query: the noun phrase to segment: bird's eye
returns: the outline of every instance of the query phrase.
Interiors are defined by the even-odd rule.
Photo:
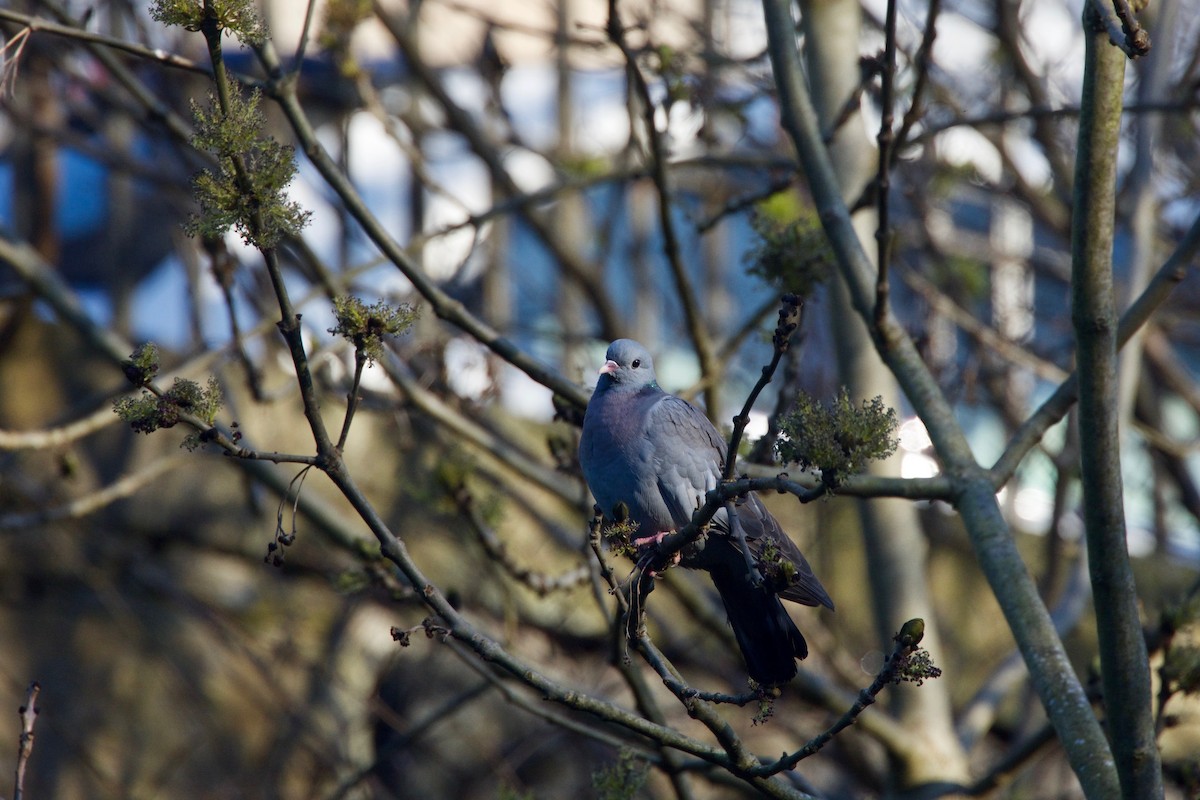
[[[634,359],[631,364],[632,368],[636,369],[640,367],[641,365],[641,360],[639,359]]]

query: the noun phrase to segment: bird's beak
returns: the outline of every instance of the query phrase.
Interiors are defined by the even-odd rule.
[[[607,360],[603,366],[597,371],[601,375],[613,373],[619,369],[619,365],[613,360]]]

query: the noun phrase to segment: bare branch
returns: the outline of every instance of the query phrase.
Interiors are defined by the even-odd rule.
[[[464,483],[454,487],[449,487],[455,504],[468,523],[477,540],[491,559],[513,579],[543,597],[554,592],[575,588],[588,579],[590,574],[588,566],[582,565],[557,575],[540,572],[519,563],[509,553],[506,545],[484,519],[477,503]]]
[[[38,527],[51,522],[79,518],[95,512],[115,502],[129,497],[154,481],[165,473],[182,465],[187,456],[183,454],[174,454],[166,457],[157,458],[143,469],[126,475],[101,489],[58,506],[43,508],[30,512],[17,512],[0,515],[0,531],[22,531]]]
[[[874,703],[877,696],[887,685],[899,683],[903,680],[913,680],[917,682],[940,676],[941,670],[934,667],[916,677],[908,677],[905,673],[913,667],[910,659],[921,649],[919,645],[924,627],[924,620],[910,620],[894,637],[895,647],[869,686],[861,691],[853,704],[833,725],[795,752],[784,756],[773,763],[762,766],[755,774],[774,774],[781,771],[793,769],[800,761],[816,753],[827,744],[841,731],[853,724],[866,708]]]
[[[1109,42],[1121,50],[1128,58],[1133,59],[1146,54],[1150,51],[1151,44],[1149,35],[1139,24],[1128,0],[1089,0],[1089,5],[1099,25],[1099,29],[1107,33]]]
[[[653,102],[647,82],[637,62],[637,58],[626,42],[624,25],[620,17],[618,0],[609,0],[606,31],[611,41],[619,48],[626,62],[626,71],[637,95],[637,101],[644,115],[643,123],[650,146],[650,172],[657,192],[659,229],[663,238],[663,251],[675,285],[677,297],[681,305],[688,333],[700,364],[701,375],[705,377],[719,375],[720,369],[712,340],[707,331],[698,295],[686,267],[683,263],[671,203],[671,192],[667,182],[667,168],[668,158],[663,135],[658,129],[656,121],[657,108]],[[705,405],[710,416],[717,414],[718,396],[715,385],[708,383],[705,390]]]
[[[1093,16],[1084,11],[1086,53],[1073,202],[1071,314],[1077,349],[1082,502],[1095,606],[1104,697],[1112,738],[1112,748],[1125,797],[1163,797],[1163,780],[1150,697],[1150,668],[1139,612],[1139,602],[1127,543],[1120,450],[1117,349],[1118,326],[1115,302],[1112,250],[1114,238],[1118,151],[1126,59],[1107,47],[1089,23]]]
[[[35,739],[34,728],[36,719],[40,712],[37,702],[41,689],[40,684],[35,681],[29,686],[25,702],[18,710],[21,721],[21,730],[19,738],[17,761],[15,771],[14,800],[22,800],[24,796],[24,781],[29,760],[32,754]]]
[[[256,52],[273,79],[269,84],[271,93],[279,102],[306,154],[328,184],[338,195],[366,234],[412,283],[438,316],[462,329],[502,358],[528,374],[534,380],[546,386],[580,409],[587,405],[587,394],[578,386],[569,382],[519,349],[497,331],[469,312],[465,306],[438,287],[410,257],[369,209],[356,189],[342,172],[318,139],[315,131],[297,96],[294,83],[283,80],[278,56],[268,39]]]
[[[1134,303],[1122,314],[1116,337],[1116,348],[1121,348],[1169,296],[1175,287],[1185,279],[1200,248],[1200,216],[1197,216],[1189,230]],[[1041,439],[1047,430],[1063,418],[1078,398],[1077,374],[1073,372],[1014,434],[1004,452],[991,468],[992,480],[998,488],[1009,480],[1024,457]]]
[[[878,220],[875,233],[876,243],[876,270],[874,309],[874,324],[881,327],[888,314],[887,308],[890,294],[889,280],[891,232],[890,225],[890,197],[892,152],[895,142],[894,119],[894,86],[896,70],[896,0],[887,0],[885,26],[885,44],[881,77],[881,120],[877,137],[876,206]]]
[[[750,419],[749,414],[761,391],[770,383],[779,364],[789,347],[791,336],[799,326],[803,305],[802,299],[790,294],[781,298],[782,306],[778,313],[778,322],[772,338],[773,352],[770,362],[762,368],[760,377],[749,394],[739,414],[733,418],[733,429],[727,451],[723,476],[724,480],[731,480],[736,470],[738,453],[742,437]]]
[[[0,430],[0,451],[41,450],[64,446],[90,435],[117,421],[112,411],[111,403],[105,403],[100,408],[81,418],[60,427],[30,431],[14,431]]]
[[[1093,714],[1081,684],[1009,532],[997,502],[991,479],[978,465],[951,406],[902,326],[888,315],[881,321],[875,314],[873,299],[874,269],[855,232],[819,128],[800,64],[790,6],[785,0],[764,0],[772,65],[779,90],[783,125],[793,142],[857,313],[874,333],[876,347],[924,421],[941,459],[958,477],[956,503],[988,581],[1035,676],[1035,686],[1056,728],[1073,768],[1088,792],[1098,797],[1116,797],[1120,791],[1104,734]]]
[[[104,35],[85,30],[77,26],[55,22],[41,17],[24,14],[0,7],[0,20],[12,22],[19,24],[32,33],[43,32],[49,34],[128,53],[141,59],[188,71],[205,75],[212,75],[211,69],[206,65],[200,64],[184,57],[155,48],[151,48],[123,39]]]

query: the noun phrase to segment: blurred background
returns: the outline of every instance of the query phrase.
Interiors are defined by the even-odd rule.
[[[43,686],[27,798],[742,796],[747,787],[711,771],[648,773],[629,734],[542,700],[454,644],[422,634],[427,610],[322,475],[285,494],[300,469],[180,448],[181,429],[136,435],[111,410],[129,388],[118,359],[146,340],[159,344],[165,378],[218,379],[226,402],[217,421],[263,451],[313,453],[262,256],[237,237],[189,238],[193,176],[212,161],[190,144],[191,103],[206,104],[212,75],[201,35],[159,25],[141,2],[14,0],[0,15],[0,708],[17,709],[34,679]],[[856,399],[880,395],[901,417],[899,452],[877,471],[916,479],[940,474],[928,437],[847,309],[779,115],[760,4],[743,0],[622,1],[626,54],[609,39],[604,2],[265,2],[259,9],[315,132],[368,211],[445,296],[588,393],[608,340],[629,335],[652,348],[663,387],[694,399],[725,429],[767,361],[779,298],[800,266],[771,259],[764,243],[793,234],[825,280],[810,296],[793,349],[753,413],[746,457],[772,475],[773,418],[802,390],[824,399],[846,385]],[[353,474],[425,571],[479,627],[553,678],[704,736],[652,673],[630,678],[588,570],[590,502],[575,463],[579,410],[436,314],[300,146],[289,196],[312,214],[308,226],[279,246],[330,426],[341,424],[354,350],[331,335],[333,295],[417,305],[422,316],[370,371],[345,454]],[[1069,218],[1082,64],[1081,2],[899,2],[895,164],[891,176],[893,303],[955,407],[980,463],[991,467],[1021,423],[1071,372]],[[813,652],[764,725],[749,707],[724,711],[755,753],[792,751],[829,725],[877,671],[900,622],[922,615],[941,680],[894,689],[791,779],[821,797],[936,796],[939,782],[1008,798],[1080,797],[956,514],[942,502],[832,498],[805,506],[784,495],[767,499],[835,599],[838,612],[795,610]],[[1122,357],[1123,462],[1129,541],[1151,650],[1193,610],[1200,568],[1200,286],[1193,268]],[[1185,236],[1198,214],[1200,20],[1176,0],[1162,0],[1145,12],[1155,49],[1128,65],[1115,257],[1119,307],[1128,306]],[[1082,675],[1097,655],[1079,513],[1078,436],[1069,417],[1046,435],[1000,492],[1002,508]],[[828,131],[848,199],[871,232],[884,2],[801,4],[800,36],[818,105],[836,111]],[[707,578],[672,569],[649,604],[651,635],[693,686],[744,692],[744,669]],[[1200,792],[1200,712],[1176,695],[1158,713],[1173,798]],[[253,50],[226,38],[227,64],[249,87],[264,80]],[[0,776],[13,774],[19,719],[0,722]],[[297,534],[280,567],[263,562],[278,525]],[[267,134],[297,144],[285,115],[264,98]],[[391,628],[417,631],[401,648]]]

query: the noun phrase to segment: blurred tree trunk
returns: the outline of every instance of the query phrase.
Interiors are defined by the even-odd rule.
[[[14,82],[10,102],[28,124],[13,126],[12,154],[13,176],[12,198],[16,229],[47,263],[58,265],[61,247],[56,221],[60,164],[56,134],[63,126],[64,115],[61,98],[54,88],[54,61],[36,42],[22,63],[22,80]],[[44,425],[60,413],[66,401],[56,365],[48,358],[44,327],[32,312],[32,304],[23,298],[11,305],[11,312],[0,317],[0,349],[8,351],[0,367],[0,387],[37,387],[37,391],[0,391],[0,427],[35,428]]]
[[[556,5],[556,34],[557,46],[555,52],[556,89],[556,119],[558,130],[558,138],[555,154],[556,163],[567,163],[574,154],[574,134],[575,115],[573,98],[570,38],[575,19],[572,0],[560,0]],[[584,254],[587,250],[588,213],[583,193],[570,193],[561,197],[551,213],[552,226],[560,233],[563,241],[572,252]],[[564,331],[569,333],[587,330],[586,311],[587,301],[582,289],[577,282],[569,280],[566,275],[559,275],[556,315]],[[564,345],[563,364],[585,363],[576,349],[580,342],[578,336],[563,336]]]
[[[908,619],[921,616],[926,623],[924,643],[937,661],[941,652],[936,613],[929,594],[929,578],[926,568],[927,544],[913,503],[895,498],[858,501],[868,563],[868,581],[876,627],[885,652],[891,635]],[[858,87],[861,10],[857,0],[802,0],[801,7],[809,79],[818,116],[827,131]],[[897,766],[895,788],[900,793],[930,783],[965,782],[969,775],[965,756],[954,731],[947,683],[933,682],[919,688],[909,683],[888,694],[891,708],[903,727],[922,740],[919,758]],[[830,295],[841,378],[853,398],[880,396],[888,407],[900,406],[900,389],[877,352],[859,315],[854,312],[845,282],[835,280]],[[846,199],[852,203],[871,179],[878,153],[859,116],[854,114],[838,131],[831,145],[831,157]],[[873,242],[878,215],[860,211],[853,220],[861,242]],[[868,470],[874,474],[899,475],[899,455],[884,462],[872,462]]]
[[[1154,183],[1155,150],[1162,130],[1162,116],[1152,113],[1137,116],[1135,135],[1135,159],[1127,179],[1133,239],[1130,274],[1120,298],[1122,306],[1127,306],[1143,291],[1161,258],[1159,223],[1161,218],[1160,203]],[[1164,100],[1171,76],[1174,50],[1173,46],[1178,4],[1175,0],[1162,0],[1146,9],[1155,16],[1149,22],[1156,31],[1161,30],[1163,34],[1155,36],[1153,50],[1140,62],[1137,101],[1143,105]],[[1142,351],[1146,328],[1141,328],[1122,349],[1120,356],[1120,423],[1124,432],[1128,430],[1137,396],[1142,360]]]

